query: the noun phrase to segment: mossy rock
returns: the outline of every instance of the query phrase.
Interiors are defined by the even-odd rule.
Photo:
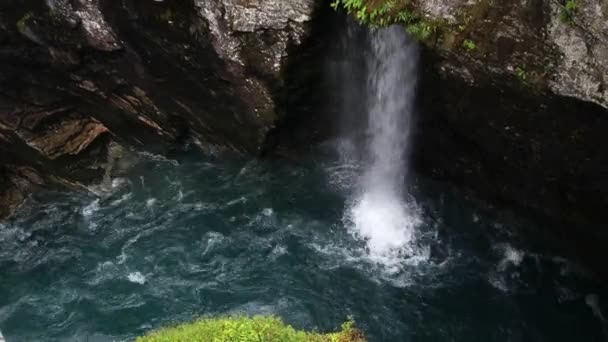
[[[261,316],[249,317],[235,316],[217,318],[203,319],[193,322],[159,330],[138,338],[137,342],[204,342],[208,341],[221,342],[338,342],[365,342],[366,340],[361,332],[354,325],[352,321],[343,324],[339,332],[324,334],[312,332],[299,331],[284,323],[280,318],[272,316]]]

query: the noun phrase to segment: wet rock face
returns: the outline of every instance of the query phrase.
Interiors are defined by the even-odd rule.
[[[608,89],[606,91],[608,72],[608,6],[604,0],[569,1],[574,5],[566,6],[567,1],[553,0],[534,0],[512,1],[480,0],[456,1],[434,0],[419,0],[413,2],[413,7],[424,19],[437,25],[437,32],[426,41],[427,45],[436,50],[445,57],[444,72],[454,74],[466,80],[469,84],[485,82],[493,77],[511,76],[514,83],[528,86],[534,91],[572,97],[608,108]]]
[[[35,188],[42,186],[75,187],[100,180],[108,171],[109,160],[114,160],[111,146],[162,153],[189,146],[207,151],[228,150],[258,154],[268,134],[283,116],[290,56],[302,52],[300,46],[308,38],[315,0],[284,1],[266,0],[167,0],[161,1],[139,0],[112,1],[108,0],[29,0],[24,2],[11,0],[0,3],[0,159],[0,172],[6,175],[0,185],[0,217],[4,217]]]
[[[487,84],[471,85],[455,74],[446,74],[434,66],[441,65],[441,57],[425,48],[421,73],[417,121],[413,136],[412,164],[421,173],[436,179],[450,182],[471,190],[478,196],[498,205],[512,208],[538,221],[543,230],[530,232],[532,236],[539,235],[554,242],[596,272],[607,279],[605,246],[608,241],[608,232],[605,227],[608,217],[608,154],[605,149],[608,144],[608,114],[604,108],[596,104],[572,98],[552,95],[540,96],[526,88],[509,87],[509,78],[493,79],[494,84],[504,84],[500,87]]]
[[[550,6],[551,20],[548,25],[548,35],[551,41],[558,49],[560,57],[557,62],[557,72],[549,84],[551,90],[558,94],[579,98],[587,101],[594,102],[608,108],[608,3],[601,0],[589,0],[587,1],[577,1],[577,11],[571,14],[568,24],[564,25],[564,19],[559,20],[563,14],[563,8],[553,1]]]
[[[413,2],[413,8],[421,13],[426,21],[437,24],[437,32],[424,41],[425,50],[421,106],[422,110],[418,140],[418,158],[421,168],[442,178],[448,178],[481,191],[488,197],[507,202],[553,219],[582,227],[595,226],[608,219],[602,208],[608,206],[608,182],[608,154],[602,146],[607,146],[608,139],[604,133],[608,128],[608,93],[606,88],[608,79],[608,4],[603,0],[573,1],[545,0],[503,1],[489,0],[447,1],[441,0],[421,0]],[[589,230],[591,236],[598,237],[599,231]]]
[[[283,58],[287,57],[288,43],[300,44],[308,29],[307,24],[310,20],[314,7],[314,1],[288,1],[266,0],[258,1],[236,0],[228,0],[221,2],[210,0],[194,0],[195,5],[201,17],[207,21],[212,36],[212,40],[218,54],[241,65],[247,64],[246,58],[248,54],[246,34],[266,33],[268,37],[268,46],[267,57],[263,60],[265,68],[276,73],[280,72]]]

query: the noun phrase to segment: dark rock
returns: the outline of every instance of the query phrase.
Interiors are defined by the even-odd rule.
[[[197,0],[156,2],[147,0],[108,1],[104,0],[29,0],[24,2],[3,1],[0,8],[0,146],[3,172],[13,176],[4,179],[0,218],[6,216],[31,190],[41,186],[76,187],[103,179],[113,164],[122,164],[112,156],[113,146],[156,153],[172,153],[186,144],[207,150],[223,149],[259,154],[267,136],[284,114],[283,101],[288,58],[307,38],[316,1],[243,1],[231,0],[215,1]],[[41,182],[29,182],[18,169],[26,166],[41,175]]]
[[[413,160],[415,168],[422,173],[443,180],[447,180],[475,191],[479,197],[487,199],[493,203],[517,209],[538,220],[540,226],[544,228],[540,233],[574,252],[596,271],[608,277],[604,266],[603,246],[608,240],[608,232],[603,226],[608,219],[608,154],[605,149],[608,144],[608,112],[599,105],[568,97],[530,92],[528,88],[512,82],[508,76],[479,80],[472,85],[454,73],[446,74],[436,67],[444,63],[434,50],[425,49],[421,60],[425,62],[420,76],[419,113],[413,139]]]

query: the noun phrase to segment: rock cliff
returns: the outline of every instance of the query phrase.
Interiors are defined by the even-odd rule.
[[[225,149],[259,154],[268,135],[285,111],[282,107],[288,95],[284,90],[288,83],[287,70],[291,64],[289,54],[305,53],[304,43],[309,37],[311,21],[317,8],[313,0],[282,1],[270,0],[107,1],[101,0],[47,0],[9,1],[0,3],[0,174],[0,217],[7,216],[35,187],[76,186],[101,180],[112,167],[112,161],[127,150],[144,150],[162,153],[190,144],[208,151]]]
[[[608,218],[608,134],[608,93],[605,86],[608,76],[608,3],[601,0],[533,0],[511,1],[485,0],[412,0],[382,1],[349,1],[352,14],[366,25],[397,23],[405,26],[423,44],[418,103],[417,127],[414,131],[413,164],[421,173],[462,185],[494,203],[500,203],[526,211],[548,229],[539,233],[564,244],[605,276],[603,245],[608,241],[608,231],[603,227]],[[336,1],[337,6],[348,7],[346,1]]]

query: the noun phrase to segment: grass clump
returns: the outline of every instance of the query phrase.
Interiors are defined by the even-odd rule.
[[[249,317],[236,316],[218,318],[202,319],[194,322],[152,332],[145,336],[137,338],[136,342],[263,342],[366,342],[363,334],[354,326],[354,322],[350,321],[343,324],[339,332],[324,334],[296,330],[283,322],[280,318],[272,316],[261,316]]]

